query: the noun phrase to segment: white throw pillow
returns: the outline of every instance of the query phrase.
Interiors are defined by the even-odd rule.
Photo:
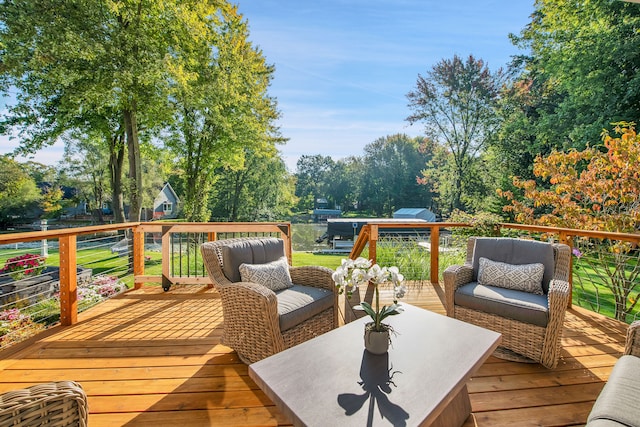
[[[539,295],[543,295],[542,280],[544,273],[544,265],[539,263],[515,265],[494,261],[480,256],[479,262],[478,283],[482,285],[488,285],[532,293]]]
[[[244,263],[239,266],[239,270],[242,282],[251,282],[260,284],[274,291],[278,291],[292,287],[293,285],[289,271],[288,258],[284,256],[279,259],[270,263],[260,264],[248,264]]]

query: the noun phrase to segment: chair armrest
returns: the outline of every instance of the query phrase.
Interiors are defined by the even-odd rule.
[[[82,427],[86,427],[88,418],[87,403],[87,397],[80,384],[72,381],[60,381],[40,384],[17,390],[10,391],[0,395],[0,425],[18,425],[22,426],[31,425],[72,425]]]
[[[549,322],[552,322],[554,318],[564,319],[564,314],[567,308],[570,296],[570,287],[568,281],[555,279],[550,282],[548,294]]]
[[[318,266],[303,266],[299,267],[291,267],[290,272],[293,283],[300,285],[322,288],[332,291],[333,293],[337,293],[337,289],[332,278],[333,270],[326,267]]]
[[[275,313],[277,316],[277,299],[275,293],[267,287],[260,284],[249,282],[229,282],[226,284],[218,285],[217,289],[220,291],[221,296],[230,307],[251,305],[253,310],[257,306],[263,306],[267,307],[273,305],[275,308]]]
[[[627,333],[626,344],[624,354],[627,355],[632,355],[640,357],[640,321],[634,321],[629,327]]]
[[[273,291],[262,285],[249,282],[240,282],[230,283],[217,287],[223,301],[223,309],[225,322],[239,322],[236,326],[242,329],[265,329],[266,333],[273,328],[279,332],[279,317],[277,307],[277,298]]]
[[[445,307],[448,317],[454,317],[454,300],[455,292],[457,288],[472,281],[473,275],[473,269],[471,265],[466,264],[462,265],[453,265],[448,267],[443,273],[445,292]]]

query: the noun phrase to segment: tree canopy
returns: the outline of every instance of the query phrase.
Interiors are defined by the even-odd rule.
[[[526,52],[514,63],[523,67],[519,78],[523,83],[522,88],[534,96],[535,101],[526,107],[535,107],[534,119],[530,124],[534,136],[543,144],[562,149],[575,148],[579,150],[598,141],[601,130],[613,122],[636,120],[640,115],[640,31],[640,10],[636,5],[621,1],[597,0],[582,2],[547,0],[537,0],[531,22],[524,28],[519,36],[512,36],[514,43]]]
[[[545,157],[538,156],[534,163],[534,172],[535,176],[549,183],[549,186],[539,184],[534,180],[523,180],[514,177],[514,185],[524,191],[524,200],[516,200],[510,192],[504,192],[505,196],[513,202],[504,208],[517,213],[516,218],[519,222],[563,227],[620,232],[636,232],[640,227],[640,172],[637,167],[640,162],[640,139],[633,126],[622,122],[615,127],[616,137],[612,137],[608,131],[603,132],[603,147],[588,147],[580,152],[574,149],[564,152],[555,151]]]
[[[432,67],[425,76],[419,75],[415,89],[408,93],[409,106],[413,112],[407,119],[411,123],[422,122],[425,126],[425,131],[427,136],[446,148],[450,156],[450,174],[447,178],[451,183],[451,199],[447,201],[448,211],[464,208],[464,195],[470,192],[469,187],[473,166],[497,130],[498,122],[494,107],[503,81],[503,75],[501,70],[492,73],[485,62],[471,55],[465,60],[456,55],[451,59],[443,59]]]
[[[110,150],[111,183],[114,190],[114,203],[120,198],[126,143],[130,220],[137,221],[142,204],[143,188],[140,138],[150,140],[173,116],[171,99],[176,96],[175,87],[188,88],[180,93],[183,108],[189,108],[203,100],[211,111],[227,111],[244,108],[233,99],[247,95],[247,87],[253,90],[254,85],[263,88],[268,83],[257,83],[261,75],[259,70],[249,77],[231,69],[245,66],[253,60],[245,61],[253,50],[241,47],[242,38],[221,39],[225,26],[232,22],[242,27],[234,8],[223,0],[210,2],[176,0],[121,2],[98,0],[85,0],[80,3],[25,0],[0,3],[0,60],[1,64],[0,87],[4,93],[14,92],[16,101],[8,110],[0,124],[0,130],[7,134],[17,133],[20,139],[20,152],[32,152],[68,133],[100,134]],[[191,83],[216,82],[229,75],[236,79],[244,79],[225,94],[216,91],[210,99],[202,100],[201,95],[211,88]],[[230,53],[215,75],[198,73],[206,70],[216,52],[219,59]],[[238,122],[236,117],[217,125],[229,135],[228,124]],[[252,105],[263,116],[273,114],[260,106]],[[242,141],[246,144],[257,138],[255,132]],[[228,98],[236,104],[223,105]],[[234,91],[239,92],[236,98],[231,97]],[[230,78],[219,85],[231,83]]]
[[[207,35],[197,44],[192,44],[188,55],[194,59],[185,62],[182,72],[183,79],[174,82],[174,123],[172,137],[169,144],[180,160],[179,165],[184,172],[184,184],[183,206],[185,219],[192,221],[207,221],[210,216],[208,200],[215,181],[214,174],[216,170],[243,170],[247,152],[266,160],[278,156],[274,145],[282,140],[274,123],[278,116],[275,100],[267,94],[274,68],[266,64],[263,54],[249,42],[247,24],[237,12],[236,6],[220,9],[216,22],[207,29]]]
[[[19,164],[6,156],[0,156],[0,225],[4,227],[11,225],[20,220],[28,209],[35,209],[41,197],[40,193],[33,178],[29,176]]]

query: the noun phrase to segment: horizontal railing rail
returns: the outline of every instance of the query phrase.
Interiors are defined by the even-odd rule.
[[[144,283],[161,283],[166,290],[173,284],[211,284],[199,252],[199,245],[207,241],[230,237],[255,236],[277,236],[284,240],[286,253],[291,263],[291,224],[286,222],[260,223],[236,223],[134,222],[128,223],[6,234],[0,234],[0,246],[6,248],[11,245],[42,241],[43,255],[36,255],[38,260],[46,259],[44,248],[49,248],[48,241],[57,242],[57,260],[59,256],[59,283],[56,295],[59,300],[60,323],[65,326],[77,323],[78,307],[78,273],[79,261],[84,261],[77,251],[84,251],[83,247],[91,245],[94,250],[109,254],[109,262],[113,262],[114,266],[105,267],[106,261],[102,262],[104,270],[116,269],[129,271],[127,280],[137,289]],[[146,271],[145,264],[157,256],[146,255],[145,243],[147,235],[160,235],[159,246],[161,270],[156,273]],[[0,301],[9,300],[7,304],[0,304],[0,313],[10,311],[12,307],[19,308],[29,304],[28,300],[21,301],[17,291],[3,297],[2,287],[0,291]],[[3,262],[22,251],[4,249]],[[113,235],[109,241],[93,236]],[[27,280],[22,278],[20,285],[21,292]],[[4,273],[4,284],[9,280],[9,273]],[[92,258],[86,262],[95,262]]]
[[[597,301],[585,301],[592,309],[600,306],[598,286],[609,284],[609,292],[613,293],[615,317],[623,321],[640,300],[640,250],[640,233],[624,233],[530,225],[507,223],[497,223],[494,228],[495,235],[521,233],[528,233],[528,237],[550,239],[567,244],[575,256],[571,258],[571,274],[569,278],[571,290],[576,276],[580,281],[579,285],[584,289],[584,275],[575,276],[574,257],[581,262],[584,271],[589,271],[591,275],[589,286],[594,290],[584,293],[594,293]],[[391,224],[372,221],[362,227],[349,256],[353,259],[363,254],[364,250],[368,248],[368,258],[377,263],[379,242],[386,229],[429,229],[430,282],[437,285],[440,281],[440,242],[443,230],[465,227],[472,227],[468,224],[460,223]],[[579,259],[584,255],[580,247],[592,252],[592,256]],[[618,248],[623,244],[628,244],[627,248]],[[573,303],[573,298],[569,299],[569,308]],[[608,261],[612,265],[605,265]]]

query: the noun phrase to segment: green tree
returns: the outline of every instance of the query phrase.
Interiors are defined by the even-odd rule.
[[[186,219],[192,221],[206,221],[209,217],[208,198],[215,180],[214,170],[236,170],[240,173],[244,172],[245,153],[250,152],[256,156],[269,158],[276,155],[275,143],[282,141],[275,123],[278,116],[275,100],[267,95],[274,68],[266,64],[264,55],[249,42],[247,24],[238,13],[236,7],[225,6],[216,13],[211,12],[212,19],[198,43],[192,43],[189,51],[185,55],[193,60],[185,65],[174,85],[176,120],[171,146],[181,159],[180,167],[184,174],[183,208]]]
[[[335,161],[329,156],[323,156],[319,155],[302,155],[298,160],[296,166],[296,186],[295,195],[299,198],[298,211],[306,211],[314,208],[317,198],[324,198],[328,200],[330,204],[335,201],[331,193],[330,185],[335,166]]]
[[[56,181],[58,173],[56,167],[32,161],[26,161],[28,162],[21,163],[21,167],[33,178],[36,183],[44,183],[42,182],[52,183]]]
[[[427,137],[444,146],[450,154],[450,174],[446,179],[450,181],[451,197],[447,202],[447,211],[465,208],[464,198],[472,192],[470,188],[474,164],[485,149],[489,141],[493,138],[499,123],[495,110],[495,105],[504,79],[502,69],[492,73],[483,61],[470,55],[465,61],[456,55],[450,60],[444,59],[433,66],[426,76],[418,75],[416,88],[408,93],[409,105],[413,112],[407,119],[410,123],[424,122]]]
[[[0,226],[4,228],[13,224],[17,221],[28,216],[30,211],[36,208],[41,196],[35,182],[24,170],[23,166],[6,156],[0,156]]]
[[[108,198],[110,180],[109,167],[109,150],[104,145],[101,137],[93,138],[88,137],[76,139],[70,139],[65,142],[65,151],[61,171],[61,182],[76,189],[78,193],[78,198],[87,203],[87,207],[96,222],[103,223],[102,210],[103,204]]]
[[[331,173],[327,175],[328,185],[328,193],[336,206],[340,206],[341,210],[345,212],[358,209],[361,202],[365,168],[362,157],[355,156],[351,156],[346,158],[335,161]]]
[[[397,134],[378,139],[364,148],[365,154],[363,160],[364,171],[362,180],[361,201],[364,208],[371,211],[377,215],[390,217],[395,210],[404,207],[432,207],[432,196],[429,190],[418,182],[421,170],[429,159],[429,153],[420,150],[421,138],[412,138],[403,134]]]
[[[212,213],[214,220],[235,221],[273,221],[282,220],[291,215],[291,208],[295,205],[294,186],[294,180],[287,170],[285,164],[279,156],[263,155],[247,152],[245,156],[245,163],[243,168],[230,168],[218,170],[216,174],[217,181],[212,193]]]
[[[523,95],[533,97],[522,106],[529,111],[519,117],[529,120],[516,121],[509,133],[522,132],[527,135],[525,141],[535,139],[534,146],[564,149],[574,148],[581,150],[589,143],[597,142],[602,129],[608,127],[611,122],[636,120],[640,115],[640,79],[638,75],[638,65],[640,61],[640,10],[636,5],[621,1],[596,0],[584,2],[575,2],[551,0],[537,0],[530,22],[518,36],[512,36],[514,43],[528,54],[517,59],[525,67],[521,78]]]
[[[63,193],[62,189],[58,186],[50,186],[44,189],[41,197],[40,206],[43,212],[42,217],[51,219],[54,218],[59,218],[63,210]]]
[[[210,20],[215,18],[217,10],[215,4],[193,0],[112,2],[103,0],[86,0],[80,3],[27,0],[0,3],[0,60],[2,64],[0,86],[5,93],[10,90],[16,93],[16,103],[9,108],[2,122],[1,131],[10,134],[19,131],[21,152],[32,152],[55,141],[62,135],[72,130],[100,132],[110,150],[112,180],[115,204],[122,194],[115,194],[119,189],[126,144],[129,172],[130,221],[138,220],[142,199],[142,177],[140,137],[151,137],[153,131],[168,118],[168,82],[180,79],[184,63],[192,60],[188,55],[192,44],[197,44]]]

